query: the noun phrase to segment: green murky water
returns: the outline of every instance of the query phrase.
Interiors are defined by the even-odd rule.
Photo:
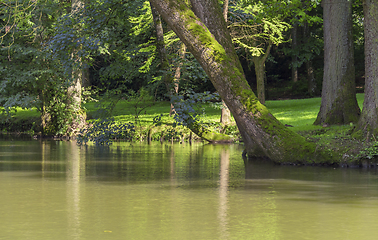
[[[80,147],[71,142],[49,141],[14,141],[4,138],[0,143],[0,239],[91,239],[230,239],[255,239],[259,240],[282,239],[376,239],[376,223],[378,219],[378,177],[376,172],[356,169],[341,169],[310,167],[294,167],[276,166],[264,163],[244,163],[241,157],[242,146],[236,145],[171,144],[115,143],[109,149],[92,146]]]

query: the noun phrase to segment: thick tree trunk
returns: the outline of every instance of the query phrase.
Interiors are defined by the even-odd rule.
[[[346,0],[332,1],[334,0],[323,0],[324,32],[324,72],[322,92],[322,100],[320,110],[317,118],[314,124],[324,124],[328,125],[335,124],[346,124],[358,122],[360,111],[356,98],[355,81],[354,54],[352,30],[352,13],[351,11],[352,1]]]
[[[360,120],[359,121],[356,130],[360,131],[360,135],[368,140],[374,136],[376,139],[378,135],[378,70],[377,66],[378,58],[378,45],[377,41],[378,31],[378,2],[375,0],[363,0],[364,16],[364,22],[365,44],[365,95],[363,108]]]
[[[153,14],[154,22],[156,29],[158,43],[157,44],[158,51],[161,59],[161,65],[162,69],[167,71],[168,73],[169,63],[167,55],[165,48],[164,35],[159,12],[157,12],[154,6],[153,1],[150,1],[151,9]],[[227,135],[213,132],[203,126],[197,122],[193,121],[193,123],[188,124],[188,128],[198,136],[202,139],[213,143],[218,142],[229,142],[233,140],[233,138]],[[172,77],[167,74],[164,77],[164,81],[170,94],[173,92],[171,90],[173,81],[171,81]],[[171,108],[170,113],[174,112],[174,107],[171,103]],[[186,52],[186,47],[182,50]],[[185,42],[182,43],[185,45]]]
[[[308,142],[302,137],[291,131],[279,122],[258,100],[248,84],[242,71],[241,65],[234,49],[219,6],[217,0],[209,0],[201,2],[202,14],[206,12],[206,16],[215,20],[208,24],[209,28],[191,11],[189,6],[184,1],[170,0],[150,0],[152,4],[156,7],[160,14],[186,45],[188,49],[196,58],[204,69],[220,95],[229,108],[235,119],[241,134],[242,134],[246,150],[249,156],[258,154],[262,154],[277,162],[301,162],[312,163],[318,156],[320,161],[330,161],[330,156],[320,156],[320,152],[316,152],[315,144]],[[217,42],[216,37],[219,33],[220,37]],[[201,15],[201,11],[197,14]]]

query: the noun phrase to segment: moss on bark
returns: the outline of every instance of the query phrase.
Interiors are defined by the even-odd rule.
[[[234,49],[227,48],[232,42],[227,43],[227,38],[224,38],[225,44],[225,48],[219,43],[204,24],[193,13],[187,5],[183,6],[183,1],[169,1],[151,0],[162,16],[180,38],[187,46],[189,50],[199,62],[208,75],[218,92],[229,108],[235,119],[240,132],[243,137],[247,153],[252,155],[258,152],[263,154],[272,160],[279,163],[290,162],[303,162],[307,164],[318,162],[328,161],[332,162],[336,159],[332,155],[318,151],[316,145],[290,130],[279,122],[275,117],[271,115],[267,108],[260,103],[246,81],[243,71]],[[222,24],[217,24],[220,26],[209,26],[216,28],[212,30],[220,31],[223,34],[227,34],[227,30],[221,28]],[[217,1],[213,0],[206,3],[213,4],[219,8]],[[221,14],[219,22],[224,21]]]

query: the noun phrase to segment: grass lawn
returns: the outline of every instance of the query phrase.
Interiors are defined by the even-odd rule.
[[[295,131],[307,131],[319,129],[323,127],[313,125],[319,111],[321,102],[321,98],[310,98],[308,99],[278,100],[266,101],[266,106],[275,117],[284,124],[288,124],[294,127],[290,128]],[[169,124],[173,123],[173,119],[168,116],[170,106],[170,102],[158,102],[152,106],[148,107],[141,111],[138,117],[142,125],[151,125],[154,117],[163,114],[162,120],[163,124]],[[135,122],[136,111],[138,111],[149,104],[138,104],[135,102],[120,101],[113,110],[113,115],[117,122]],[[205,109],[205,114],[201,115],[201,119],[206,122],[219,122],[220,118],[220,110],[207,106]],[[85,105],[86,106],[89,118],[94,115],[97,103],[92,102]],[[362,109],[364,94],[357,94],[357,99],[361,109]]]
[[[323,128],[320,126],[314,126],[313,123],[317,116],[320,106],[321,98],[310,98],[308,99],[278,100],[266,101],[266,106],[275,117],[284,124],[292,125],[291,129],[294,131],[310,131]],[[116,121],[125,123],[130,122],[135,123],[136,116],[138,116],[139,124],[142,126],[148,126],[153,124],[153,117],[163,114],[162,123],[169,125],[173,123],[173,118],[168,116],[170,108],[170,103],[168,102],[144,103],[121,100],[117,104],[113,110],[112,113]],[[220,118],[220,110],[206,105],[204,113],[206,113],[200,116],[203,121],[212,123],[219,122]],[[38,118],[39,114],[36,109],[29,110],[18,108],[15,116],[21,123],[30,118]],[[94,118],[98,103],[94,102],[91,102],[84,105],[86,106],[88,119]],[[364,94],[357,94],[357,99],[361,109],[362,109]],[[340,126],[336,126],[332,128],[337,128]]]
[[[320,129],[323,127],[313,125],[319,111],[321,103],[321,98],[310,98],[308,99],[280,100],[270,101],[266,101],[266,106],[275,117],[284,124],[293,125],[292,130],[297,131],[306,131]],[[360,107],[362,109],[364,97],[364,94],[357,94],[357,100]]]

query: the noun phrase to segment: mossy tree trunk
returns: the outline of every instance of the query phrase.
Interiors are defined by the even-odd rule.
[[[321,107],[316,120],[314,124],[324,124],[328,125],[337,124],[348,124],[358,122],[360,111],[356,98],[355,81],[354,54],[352,27],[352,1],[346,0],[332,1],[334,0],[325,0],[322,2],[323,8],[324,38],[324,75],[323,79]]]
[[[358,122],[356,130],[361,131],[360,135],[368,139],[374,135],[376,139],[378,135],[378,70],[377,66],[378,60],[378,42],[377,38],[378,34],[378,2],[375,0],[363,0],[364,16],[364,22],[365,44],[365,95],[363,108],[359,122]]]
[[[264,155],[276,162],[302,162],[311,163],[316,160],[328,162],[332,161],[330,156],[323,155],[320,151],[316,153],[316,148],[315,144],[308,142],[301,136],[293,132],[280,123],[268,110],[265,106],[260,103],[248,84],[243,73],[242,68],[235,51],[219,6],[217,0],[211,0],[201,1],[199,16],[205,13],[207,18],[211,18],[208,28],[195,13],[191,9],[185,1],[169,0],[150,0],[160,13],[164,19],[186,45],[188,49],[195,57],[204,69],[220,95],[227,105],[234,117],[240,131],[242,135],[248,156],[259,155]],[[220,38],[215,38],[218,34]]]
[[[159,53],[159,56],[161,60],[161,69],[166,72],[164,77],[164,81],[167,87],[168,92],[171,94],[174,92],[172,90],[176,82],[178,91],[178,79],[176,79],[174,84],[173,79],[169,72],[169,64],[168,57],[166,52],[164,38],[164,34],[161,22],[160,14],[156,10],[152,0],[150,2],[151,8],[154,20],[155,27],[157,36],[157,49]],[[211,131],[203,126],[197,122],[193,121],[193,123],[188,123],[187,127],[198,136],[202,139],[213,143],[218,142],[230,142],[234,139],[227,135],[218,133]],[[179,71],[176,71],[176,77],[180,77],[179,73],[181,72],[181,69],[175,69]],[[185,45],[183,45],[182,52],[185,56],[186,49]],[[170,113],[173,113],[174,109],[173,103],[171,107]],[[185,42],[182,43],[185,44]]]

